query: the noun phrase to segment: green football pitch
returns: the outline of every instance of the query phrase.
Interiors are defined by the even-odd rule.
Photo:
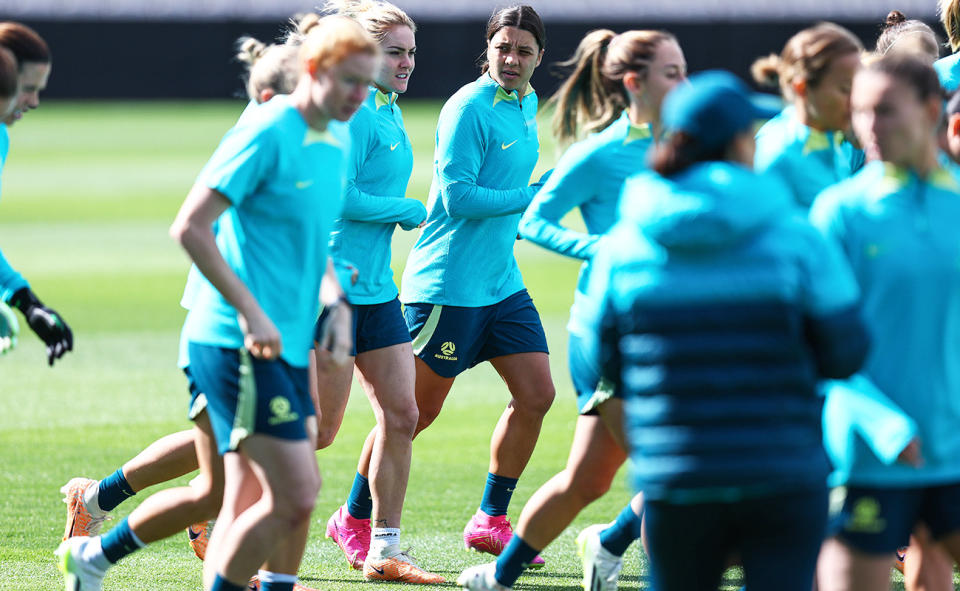
[[[49,369],[40,343],[26,328],[18,348],[0,361],[0,589],[54,590],[63,587],[52,553],[62,536],[65,511],[58,488],[74,476],[104,477],[158,437],[188,427],[186,381],[175,367],[178,333],[185,313],[178,304],[189,264],[166,231],[199,170],[245,105],[237,101],[208,103],[46,103],[11,129],[12,150],[3,172],[0,206],[0,246],[10,262],[27,277],[40,297],[64,315],[75,332],[75,350]],[[486,364],[460,376],[439,419],[415,441],[411,478],[404,512],[403,539],[422,566],[453,580],[462,569],[490,558],[463,551],[461,529],[478,505],[487,468],[489,435],[509,396],[498,375]],[[579,264],[521,241],[515,250],[527,285],[542,315],[549,342],[557,398],[546,419],[537,449],[518,487],[509,513],[515,520],[530,494],[564,466],[577,413],[566,367],[566,321]],[[366,398],[356,387],[336,443],[316,455],[324,479],[300,575],[304,584],[321,589],[359,589],[365,586],[359,573],[350,570],[339,550],[323,537],[323,523],[348,493],[361,443],[374,422]],[[200,566],[182,535],[154,544],[126,559],[108,573],[103,589],[200,589]],[[623,470],[608,494],[591,506],[543,554],[548,566],[519,580],[516,589],[579,589],[580,568],[572,540],[585,525],[612,520],[631,494]],[[410,102],[403,107],[416,158],[408,195],[425,201],[430,180],[437,102]],[[627,553],[621,589],[649,589],[642,551],[636,543]],[[398,231],[394,243],[395,270],[399,271],[416,234]],[[557,157],[542,120],[540,172],[550,168]],[[121,505],[114,514],[121,519],[155,489],[148,489]],[[739,588],[740,574],[733,570],[727,577],[728,588]]]

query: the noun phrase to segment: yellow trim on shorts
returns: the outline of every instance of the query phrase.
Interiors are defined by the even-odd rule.
[[[412,345],[413,351],[415,355],[419,355],[426,346],[434,334],[438,325],[443,307],[442,305],[434,305],[426,321],[421,330],[413,340]]]
[[[242,440],[251,435],[255,431],[256,414],[257,392],[253,369],[252,360],[246,348],[240,348],[239,353],[239,362],[238,397],[233,426],[230,436],[230,450],[236,450]]]
[[[194,420],[206,410],[208,402],[206,396],[201,391],[195,398],[189,410],[188,417],[190,420]]]
[[[614,397],[615,388],[613,382],[605,378],[601,378],[594,392],[583,408],[580,411],[581,415],[590,412],[596,409],[602,404],[608,400]]]

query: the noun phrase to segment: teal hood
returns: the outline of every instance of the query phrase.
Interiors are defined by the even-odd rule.
[[[644,235],[668,249],[681,250],[705,250],[723,247],[742,241],[774,218],[787,214],[791,208],[791,200],[785,186],[776,178],[763,174],[758,174],[743,166],[727,162],[710,162],[698,164],[668,179],[652,172],[646,172],[630,178],[624,187],[621,202],[621,218],[631,220],[641,225]]]

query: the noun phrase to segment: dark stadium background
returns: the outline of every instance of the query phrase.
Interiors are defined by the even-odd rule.
[[[248,21],[94,21],[21,19],[34,28],[49,42],[54,54],[54,74],[44,98],[85,99],[207,99],[224,98],[241,93],[241,67],[232,60],[231,45],[240,35],[251,35],[265,41],[277,39],[282,27],[276,19],[262,22]],[[557,78],[551,76],[551,64],[567,58],[587,31],[607,26],[619,31],[651,27],[668,30],[678,37],[692,71],[713,68],[727,68],[747,79],[750,65],[756,57],[781,50],[787,37],[816,21],[736,22],[632,22],[620,20],[613,22],[580,23],[547,21],[547,50],[543,66],[536,73],[532,82],[541,96],[549,96],[557,86]],[[485,20],[459,20],[452,21],[432,20],[419,22],[417,70],[408,98],[444,98],[478,75],[477,59],[484,48]],[[880,31],[877,23],[837,21],[859,35],[869,49]],[[930,23],[939,32],[939,23]]]

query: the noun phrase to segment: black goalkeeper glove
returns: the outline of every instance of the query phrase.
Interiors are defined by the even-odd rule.
[[[43,305],[31,290],[25,287],[16,292],[9,302],[21,311],[30,327],[47,346],[48,363],[51,367],[55,361],[73,348],[73,338],[72,331],[56,311]]]

